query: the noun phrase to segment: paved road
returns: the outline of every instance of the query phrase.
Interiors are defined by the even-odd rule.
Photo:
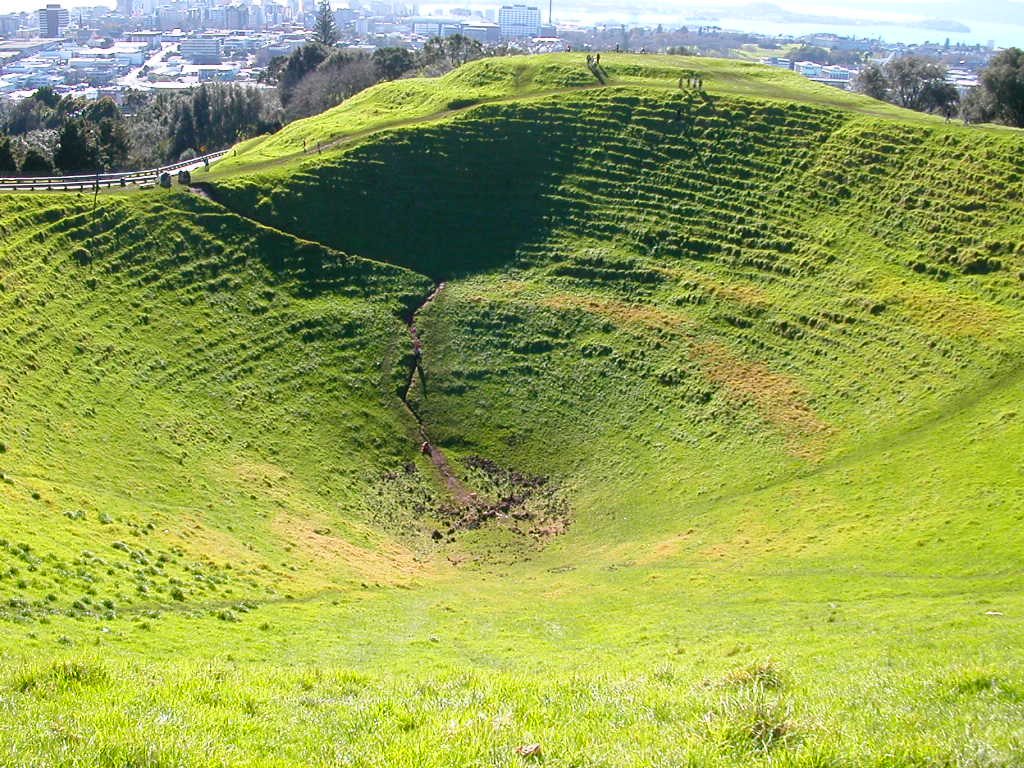
[[[129,74],[122,77],[116,81],[117,85],[129,88],[143,90],[150,90],[152,85],[141,72],[147,67],[154,69],[159,66],[162,60],[165,55],[178,47],[178,43],[163,43],[159,50],[155,51],[141,66],[132,70]]]
[[[135,186],[151,186],[157,184],[162,173],[169,173],[173,176],[180,171],[193,171],[215,162],[228,153],[227,149],[190,160],[146,170],[126,172],[84,175],[35,177],[0,177],[0,191],[74,191],[91,190],[97,187],[105,188]]]

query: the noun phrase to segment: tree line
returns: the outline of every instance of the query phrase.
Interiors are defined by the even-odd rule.
[[[191,90],[155,95],[132,91],[119,106],[109,99],[94,101],[59,94],[46,86],[14,105],[0,105],[0,175],[76,174],[149,168],[225,148],[243,139],[275,131],[290,121],[317,114],[379,82],[414,75],[437,76],[486,53],[481,43],[460,35],[431,39],[417,52],[401,48],[379,48],[372,53],[334,48],[333,18],[322,3],[314,40],[285,56],[273,58],[261,78],[261,88],[231,84],[205,84]]]
[[[968,91],[962,98],[957,88],[946,80],[948,70],[944,64],[921,56],[910,56],[895,58],[883,64],[870,64],[860,72],[854,84],[856,90],[872,97],[918,111],[941,114],[948,118],[959,116],[965,123],[996,122],[1017,127],[1024,127],[1024,51],[1017,48],[1009,48],[996,54],[980,74],[978,86]]]
[[[131,92],[120,107],[109,98],[93,101],[58,94],[50,88],[41,88],[27,98],[0,111],[0,175],[45,175],[56,172],[75,174],[148,168],[220,148],[245,138],[280,128],[279,106],[272,90],[224,84],[206,84],[188,91],[152,96],[139,92]]]
[[[480,42],[461,35],[454,35],[443,38],[433,37],[418,52],[396,47],[378,48],[372,53],[335,48],[316,41],[301,47],[290,54],[272,59],[261,77],[262,82],[275,86],[283,111],[283,119],[285,123],[325,111],[357,93],[377,83],[413,75],[438,76],[469,61],[489,55]],[[332,39],[327,21],[317,22],[317,33]]]

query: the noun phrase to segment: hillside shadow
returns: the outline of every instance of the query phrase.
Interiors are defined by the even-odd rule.
[[[209,187],[215,199],[233,210],[294,235],[375,260],[403,266],[439,281],[495,268],[510,262],[524,242],[536,241],[556,223],[572,215],[570,204],[551,192],[575,166],[577,149],[588,145],[586,123],[565,121],[557,125],[557,136],[551,136],[550,111],[538,105],[488,105],[472,111],[472,119],[459,119],[410,131],[383,134],[283,179],[266,180],[259,176],[247,177]]]
[[[218,200],[217,189],[206,183],[193,184],[194,195],[176,195],[174,208],[196,225],[194,232],[214,243],[229,244],[222,259],[206,260],[206,268],[214,270],[239,260],[256,259],[274,276],[276,285],[297,297],[312,298],[326,294],[353,297],[389,297],[397,299],[409,314],[421,302],[423,291],[429,287],[429,281],[391,264],[378,262],[336,250],[319,243],[301,239],[251,218]],[[183,263],[194,257],[187,249],[176,258]]]

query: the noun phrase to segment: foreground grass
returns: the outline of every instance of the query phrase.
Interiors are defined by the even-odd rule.
[[[345,588],[311,600],[277,600],[224,616],[189,607],[116,619],[84,614],[11,624],[3,639],[0,687],[7,714],[0,742],[14,765],[333,765],[521,765],[515,747],[540,742],[545,765],[1016,765],[1023,756],[1024,671],[1012,649],[1020,635],[1019,528],[1014,458],[1001,448],[1024,439],[1014,408],[1024,394],[1024,382],[1010,380],[976,403],[871,453],[769,488],[705,504],[686,503],[683,492],[616,483],[618,497],[583,506],[580,539],[563,538],[530,560],[509,566],[486,559],[448,567],[433,586]],[[955,456],[941,454],[948,444],[962,447]]]
[[[957,599],[866,600],[826,603],[765,600],[733,591],[685,591],[676,610],[654,609],[573,613],[559,600],[524,613],[522,590],[488,577],[475,592],[381,594],[352,601],[262,608],[239,624],[164,615],[156,629],[83,627],[63,637],[86,646],[51,654],[34,650],[30,663],[5,662],[1,671],[7,724],[0,733],[6,763],[17,765],[475,765],[521,765],[516,747],[539,742],[544,765],[802,765],[835,766],[1016,765],[1022,758],[1024,683],[1021,666],[995,649],[1016,642],[1019,620],[988,617]],[[1019,614],[1019,598],[1004,596],[998,605]],[[636,579],[626,578],[616,588],[636,589]],[[122,650],[128,646],[146,654],[147,662]]]

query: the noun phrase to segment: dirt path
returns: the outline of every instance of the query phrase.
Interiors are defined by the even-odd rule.
[[[402,399],[414,414],[419,419],[408,402],[408,397],[415,379],[416,374],[419,373],[423,381],[423,372],[420,364],[421,360],[422,343],[416,323],[416,317],[420,312],[428,307],[445,288],[446,283],[442,281],[438,283],[428,296],[412,313],[407,321],[408,327],[414,350],[414,363],[410,369],[407,381],[402,394]]]
[[[428,307],[440,294],[446,286],[446,282],[439,282],[423,302],[413,311],[408,320],[408,328],[414,351],[413,360],[401,399],[407,409],[417,422],[421,452],[429,456],[431,462],[444,482],[447,489],[457,504],[469,507],[478,505],[476,494],[472,493],[465,487],[452,470],[443,451],[432,442],[421,417],[409,401],[409,395],[415,380],[416,374],[420,374],[421,382],[425,381],[421,364],[423,344],[417,324],[417,318],[422,310]]]

